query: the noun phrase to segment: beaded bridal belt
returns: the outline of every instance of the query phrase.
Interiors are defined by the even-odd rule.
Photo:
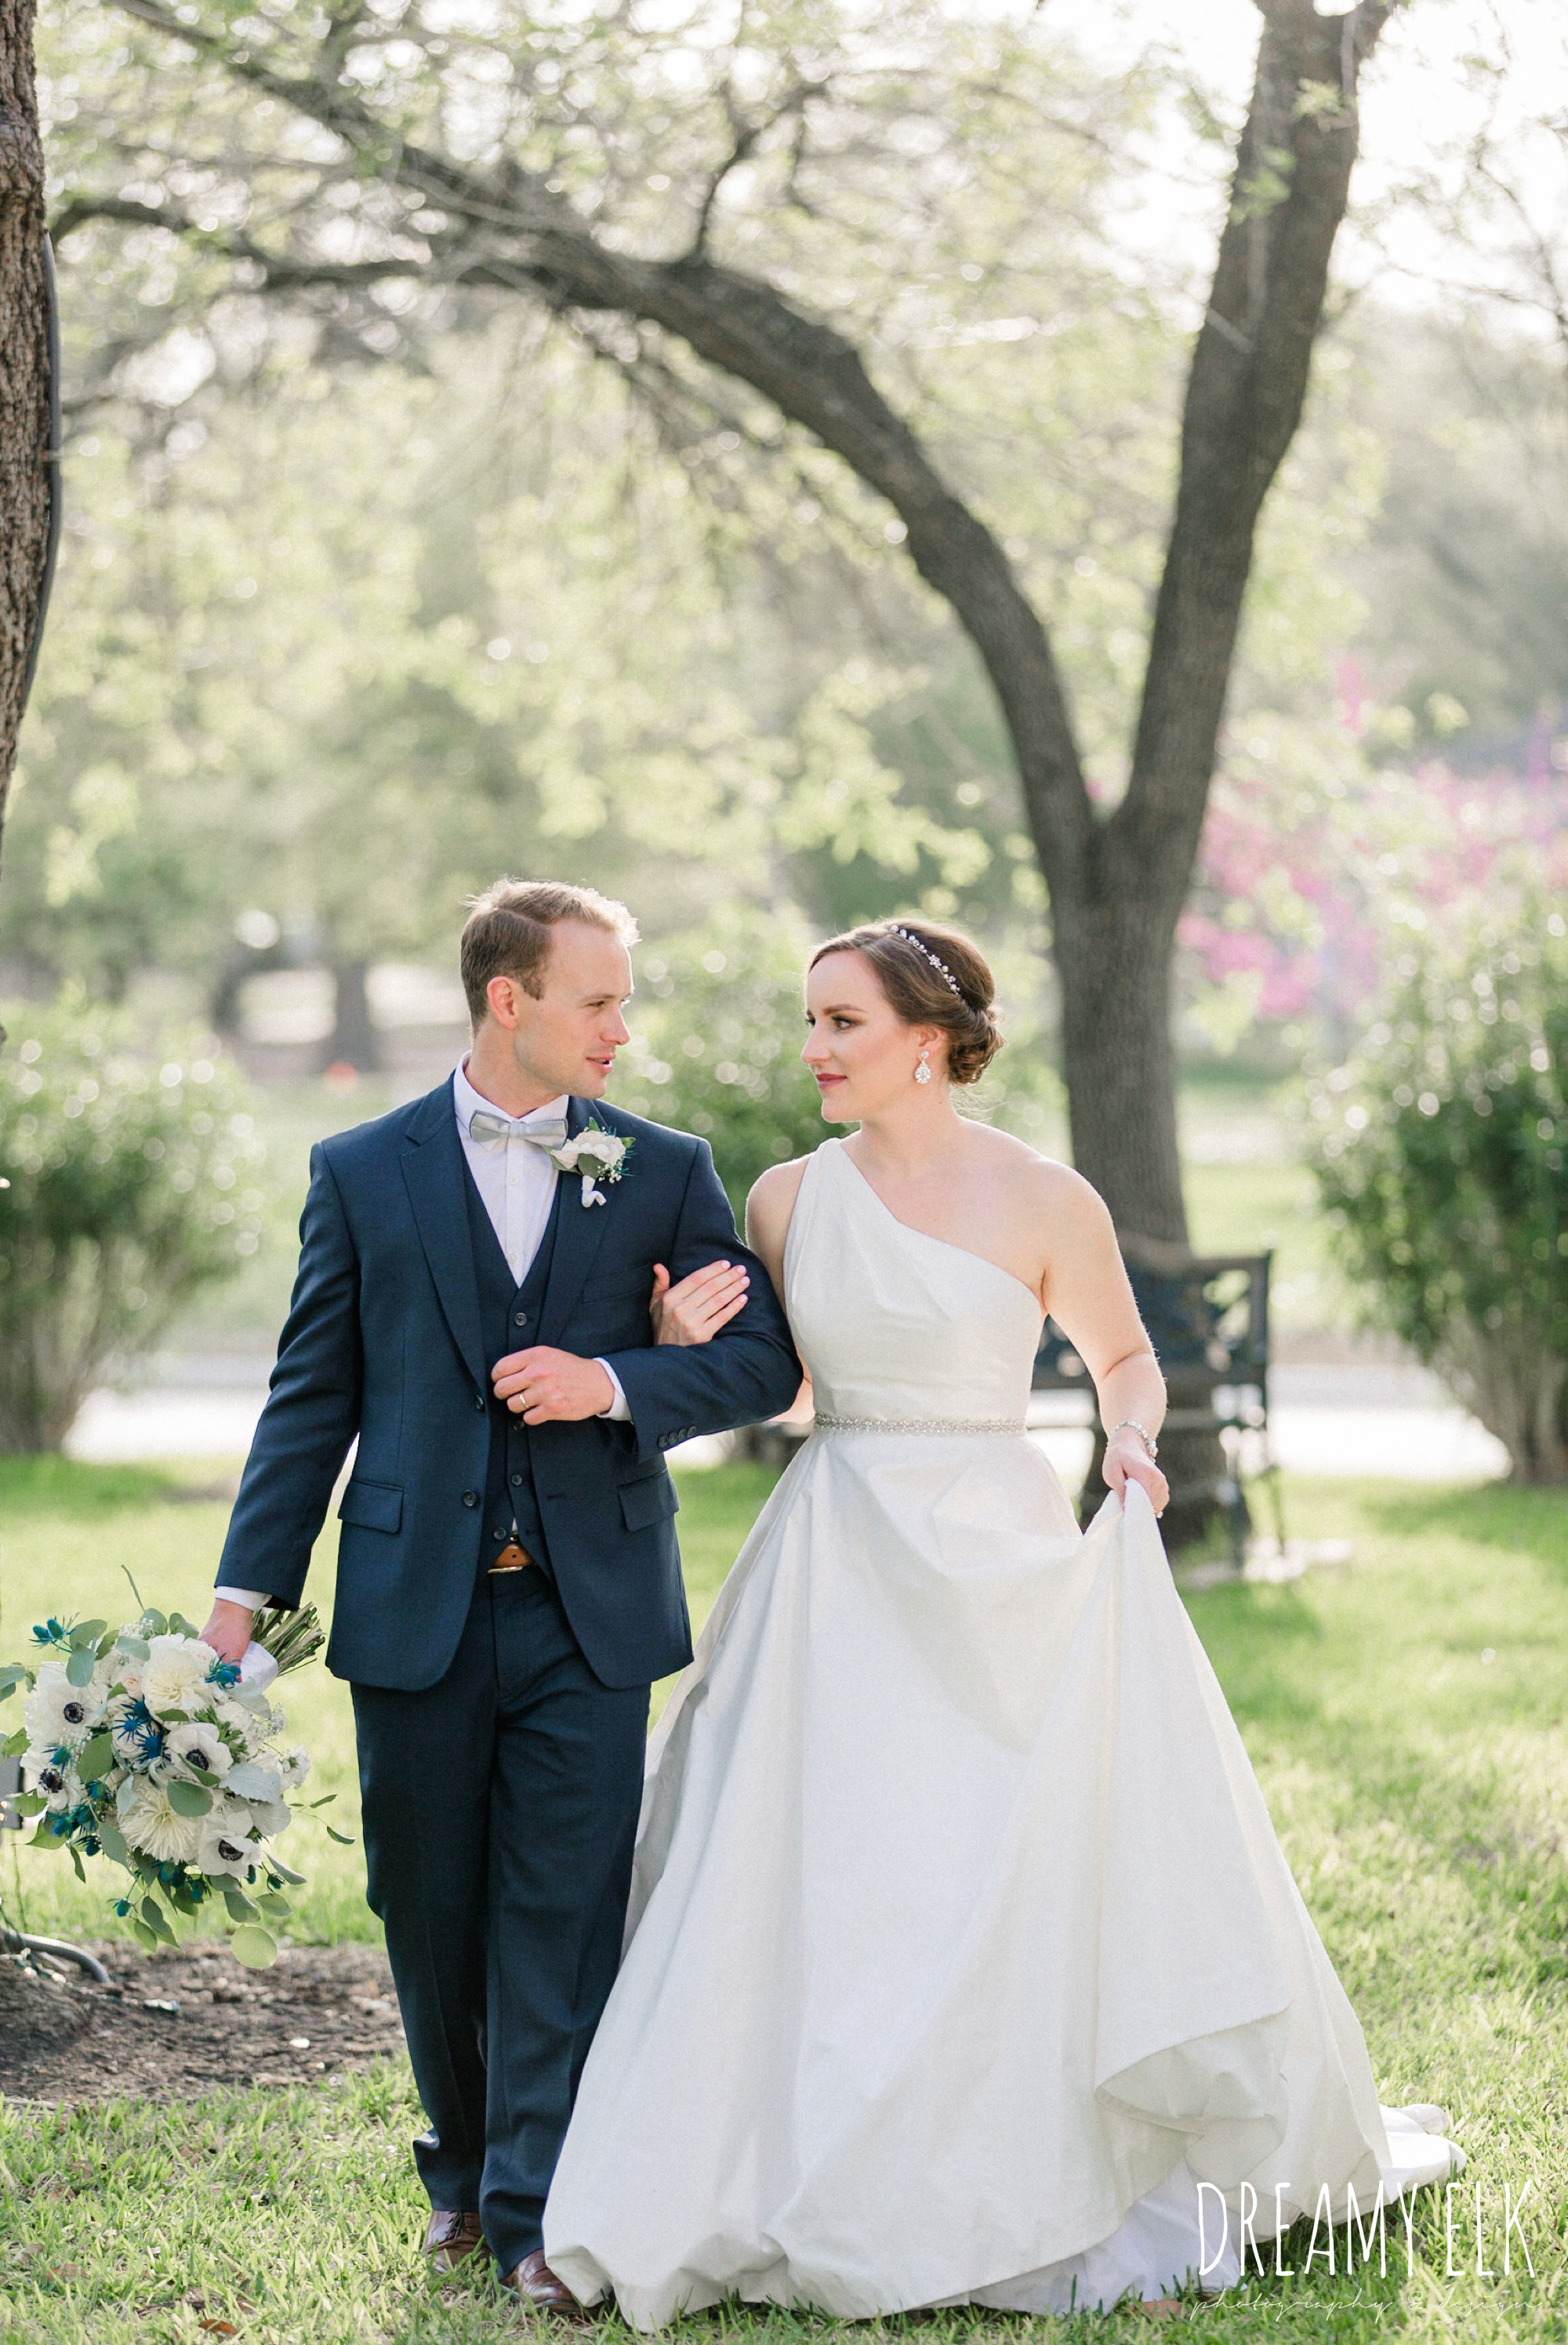
[[[817,1413],[814,1420],[814,1431],[885,1434],[1001,1435],[1018,1436],[1027,1432],[1025,1422],[1014,1419],[977,1418],[900,1419]]]

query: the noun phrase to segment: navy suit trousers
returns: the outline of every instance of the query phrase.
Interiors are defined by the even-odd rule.
[[[619,1963],[641,1797],[649,1689],[607,1689],[585,1662],[552,1587],[537,1568],[480,1578],[454,1660],[435,1685],[414,1691],[354,1684],[369,1904],[382,1920],[414,2073],[430,2129],[415,2143],[416,2160],[433,2208],[480,2210],[487,2239],[503,2274],[542,2243],[542,2210],[581,2073]]]

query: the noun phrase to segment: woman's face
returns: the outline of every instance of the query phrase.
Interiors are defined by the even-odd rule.
[[[859,952],[843,951],[825,956],[808,973],[805,990],[808,1038],[801,1055],[818,1084],[824,1120],[854,1122],[874,1116],[912,1093],[922,1045],[928,1046],[933,1078],[945,1075],[946,1036],[938,1027],[908,1025],[894,1012],[872,964]]]

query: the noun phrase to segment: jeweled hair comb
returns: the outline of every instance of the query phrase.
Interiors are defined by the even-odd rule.
[[[962,988],[946,963],[919,938],[897,924],[889,923],[891,932],[897,935],[915,948],[940,975],[952,991],[962,1000],[964,997]]]

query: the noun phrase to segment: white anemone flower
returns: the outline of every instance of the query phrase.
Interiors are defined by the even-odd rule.
[[[116,1798],[116,1817],[128,1843],[159,1862],[194,1863],[197,1851],[200,1820],[179,1816],[169,1804],[167,1787],[145,1773],[127,1777]]]
[[[57,1763],[52,1748],[32,1748],[25,1756],[25,1779],[30,1789],[46,1798],[48,1813],[56,1814],[72,1811],[85,1798],[85,1790],[74,1768]]]
[[[24,1721],[31,1745],[41,1749],[75,1748],[86,1741],[102,1714],[103,1701],[91,1687],[79,1689],[70,1684],[64,1667],[50,1663],[39,1670],[36,1682],[25,1705]]]
[[[197,1769],[220,1779],[228,1774],[233,1763],[232,1756],[215,1725],[194,1721],[169,1728],[166,1733],[160,1771],[186,1776]]]
[[[252,1827],[251,1811],[244,1801],[219,1797],[209,1814],[201,1820],[196,1863],[203,1873],[217,1878],[227,1875],[241,1879],[259,1859],[260,1851],[248,1836]]]
[[[154,1712],[161,1716],[170,1711],[188,1711],[207,1706],[213,1694],[207,1680],[218,1658],[213,1649],[198,1639],[170,1632],[152,1638],[148,1660],[143,1666],[143,1698]]]
[[[312,1761],[309,1751],[300,1746],[293,1746],[281,1755],[280,1789],[287,1792],[297,1792],[303,1786],[310,1772]]]

